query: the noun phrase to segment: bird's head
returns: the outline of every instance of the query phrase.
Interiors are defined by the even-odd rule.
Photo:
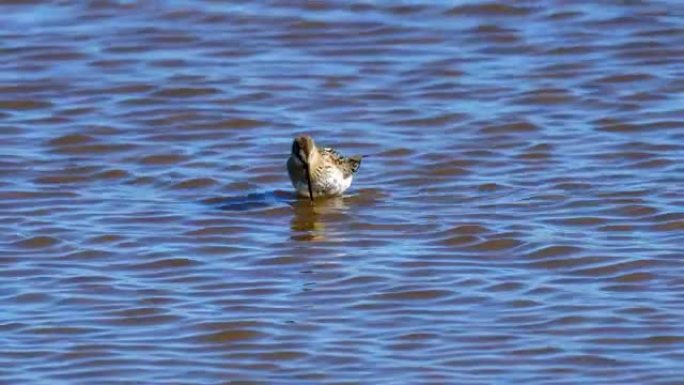
[[[314,154],[316,150],[315,142],[314,142],[313,138],[307,135],[303,135],[295,138],[292,145],[292,156],[296,157],[299,161],[306,165],[309,165]]]

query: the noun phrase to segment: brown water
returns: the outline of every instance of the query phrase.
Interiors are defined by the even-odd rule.
[[[14,0],[0,5],[0,264],[0,384],[682,384],[684,372],[684,8],[679,1],[516,2],[348,1],[303,2],[134,1],[46,2]],[[284,167],[292,138],[303,131],[347,154],[368,154],[347,197],[311,204],[293,198]]]

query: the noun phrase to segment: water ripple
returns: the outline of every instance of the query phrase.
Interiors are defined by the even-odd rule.
[[[682,112],[680,106],[683,23],[674,15],[675,1],[579,4],[485,1],[449,5],[434,1],[400,4],[356,1],[300,2],[281,0],[235,4],[207,0],[163,2],[97,1],[85,3],[12,1],[0,5],[8,17],[0,26],[0,50],[6,59],[0,67],[0,261],[3,265],[0,372],[1,383],[290,384],[414,383],[675,384],[682,378],[684,242]],[[348,196],[313,203],[293,195],[284,167],[293,135],[308,133],[346,154],[367,154]]]

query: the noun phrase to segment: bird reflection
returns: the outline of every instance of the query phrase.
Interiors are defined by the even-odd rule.
[[[334,197],[326,199],[312,201],[303,199],[298,199],[292,203],[293,211],[293,216],[291,221],[292,239],[299,241],[316,241],[327,240],[331,234],[326,229],[325,218],[335,214],[344,212],[348,207],[345,203],[343,197]]]
[[[284,205],[292,206],[293,212],[290,224],[291,233],[290,238],[297,241],[316,241],[329,240],[332,233],[325,225],[332,223],[347,211],[348,207],[345,201],[349,202],[353,201],[354,197],[335,197],[313,200],[298,198],[292,192],[276,190],[275,191],[242,195],[217,197],[204,200],[203,202],[224,211],[241,212],[253,212],[257,215],[265,210]]]

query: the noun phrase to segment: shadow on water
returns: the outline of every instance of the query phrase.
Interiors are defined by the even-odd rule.
[[[276,206],[284,204],[291,204],[299,200],[294,193],[281,190],[274,191],[259,193],[252,193],[245,195],[241,195],[222,197],[211,198],[203,201],[203,203],[214,206],[220,210],[229,211],[246,211],[270,208]]]
[[[292,192],[280,190],[242,195],[217,197],[204,200],[203,203],[214,207],[219,210],[230,212],[246,212],[253,211],[257,212],[290,205],[292,209],[292,216],[290,222],[290,228],[292,232],[291,239],[299,241],[307,241],[324,240],[328,238],[326,226],[339,220],[349,209],[352,203],[359,200],[358,196],[335,197],[324,199],[317,199],[313,202],[306,198],[298,197]]]
[[[293,192],[280,190],[231,196],[216,197],[204,200],[201,202],[217,209],[228,212],[262,212],[266,215],[270,215],[268,210],[281,208],[289,206],[292,210],[292,215],[290,219],[291,239],[298,241],[312,241],[329,240],[334,231],[332,227],[336,223],[344,222],[349,220],[349,212],[352,207],[361,207],[374,205],[385,196],[382,192],[374,189],[360,189],[356,194],[322,199],[310,200],[306,198],[296,196]]]

